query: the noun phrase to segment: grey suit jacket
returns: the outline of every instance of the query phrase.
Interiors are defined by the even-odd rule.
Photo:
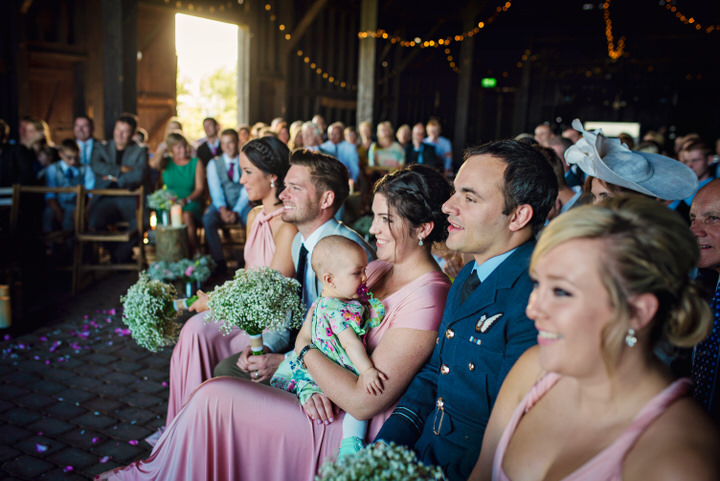
[[[122,158],[122,166],[127,166],[133,168],[129,172],[121,173],[121,166],[117,164],[117,154],[115,142],[111,140],[100,144],[95,143],[92,154],[91,167],[96,177],[95,188],[116,188],[135,189],[142,185],[148,188],[149,177],[148,172],[148,155],[147,148],[139,146],[132,141],[126,148]],[[109,174],[117,178],[117,182],[101,179]]]

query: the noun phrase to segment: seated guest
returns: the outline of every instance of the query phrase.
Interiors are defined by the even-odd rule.
[[[692,376],[695,383],[693,397],[705,407],[716,422],[720,423],[720,401],[718,377],[720,373],[720,357],[719,353],[720,327],[720,286],[714,284],[711,290],[714,294],[710,304],[714,319],[711,335],[695,347],[692,362]],[[716,179],[702,187],[694,197],[690,210],[690,228],[695,237],[700,248],[700,258],[697,266],[702,270],[706,269],[711,272],[720,273],[720,198],[720,179]]]
[[[604,137],[601,130],[592,132],[583,130],[582,124],[576,119],[573,123],[574,128],[583,133],[583,137],[565,152],[565,158],[568,164],[577,165],[587,176],[583,190],[586,195],[591,197],[591,202],[596,203],[608,197],[619,195],[639,195],[666,200],[682,199],[694,193],[697,188],[697,178],[691,169],[671,158],[656,154],[632,151],[617,139]]]
[[[34,158],[33,169],[36,179],[43,181],[47,168],[52,164],[59,160],[58,152],[52,139],[49,126],[44,120],[36,119],[29,119],[26,124],[24,140],[23,144],[32,154]]]
[[[441,210],[442,203],[450,194],[450,186],[438,173],[428,168],[418,167],[390,174],[377,185],[373,203],[374,219],[371,231],[379,240],[378,261],[371,262],[366,269],[368,287],[384,305],[385,316],[379,326],[370,329],[365,339],[373,365],[388,376],[384,391],[378,396],[368,394],[358,376],[331,361],[316,349],[308,348],[309,340],[299,335],[296,348],[301,360],[324,394],[316,393],[299,410],[295,394],[246,380],[224,377],[209,380],[196,390],[166,430],[148,459],[102,475],[99,479],[123,480],[136,479],[175,480],[179,479],[232,480],[313,480],[322,462],[336,454],[341,441],[344,410],[359,419],[369,419],[369,435],[375,434],[393,405],[431,352],[437,337],[437,326],[442,313],[449,282],[432,258],[431,246],[447,236],[447,221]]]
[[[147,130],[141,127],[138,127],[133,138],[134,141],[141,147],[147,147],[147,140],[149,136]]]
[[[197,156],[202,162],[203,166],[207,166],[210,160],[220,153],[219,123],[212,117],[208,117],[203,120],[203,128],[206,135],[204,140],[197,148]]]
[[[375,171],[385,172],[400,168],[405,164],[405,153],[403,148],[394,138],[394,132],[390,121],[379,122],[377,129],[377,141],[371,145],[368,155],[368,168]]]
[[[529,259],[535,244],[534,236],[543,226],[557,195],[557,184],[552,169],[540,153],[529,145],[517,141],[505,140],[470,149],[454,181],[456,193],[442,206],[449,222],[447,248],[474,256],[453,281],[432,355],[414,379],[377,436],[377,440],[390,441],[413,448],[422,462],[440,466],[450,480],[465,480],[472,470],[480,450],[483,432],[503,380],[521,354],[537,342],[537,330],[525,313],[525,306],[532,287],[528,272]]]
[[[162,142],[158,145],[156,150],[152,157],[155,162],[160,162],[164,158],[170,156],[165,140],[169,134],[173,132],[177,132],[182,133],[183,129],[182,125],[177,117],[171,117],[168,121],[166,125],[165,134]]]
[[[204,198],[206,173],[203,163],[196,157],[190,157],[190,147],[185,137],[177,131],[168,135],[166,142],[171,161],[165,160],[165,165],[160,166],[163,185],[177,196],[179,202],[182,206],[182,221],[187,228],[190,251],[191,255],[197,252],[198,246],[197,227],[201,221],[204,206],[203,202]]]
[[[346,166],[349,172],[350,179],[355,183],[358,181],[359,169],[359,158],[356,146],[344,140],[344,124],[340,122],[335,122],[329,126],[327,130],[328,134],[328,140],[320,145],[320,150],[326,154],[334,157]]]
[[[289,140],[287,144],[289,149],[292,151],[298,148],[303,148],[303,138],[302,131],[303,121],[298,120],[291,123],[289,129]]]
[[[33,159],[30,151],[21,145],[15,145],[10,143],[10,127],[4,120],[0,119],[0,187],[9,187],[16,183],[26,185],[34,183],[33,163]]]
[[[552,147],[544,147],[539,144],[533,146],[542,153],[548,161],[552,168],[558,183],[558,194],[555,205],[548,215],[548,221],[575,206],[580,205],[578,202],[582,195],[582,191],[575,192],[566,182],[565,172],[563,167],[564,161],[563,162]]]
[[[678,160],[693,170],[697,177],[699,183],[698,189],[704,186],[715,178],[715,167],[711,161],[710,150],[706,144],[700,139],[696,137],[691,137],[682,143],[678,155]],[[679,200],[670,204],[670,207],[682,213],[687,213],[693,200],[694,193],[683,200]]]
[[[318,126],[312,122],[308,121],[308,122],[303,123],[301,131],[302,133],[302,139],[303,148],[313,151],[319,151],[322,143],[322,134]]]
[[[712,322],[711,312],[688,274],[698,262],[699,254],[695,240],[680,218],[658,202],[636,197],[617,197],[595,205],[576,208],[555,219],[543,230],[531,260],[530,273],[535,283],[526,311],[538,329],[538,346],[529,349],[514,366],[502,386],[487,427],[477,464],[470,480],[541,480],[545,479],[640,480],[720,480],[720,436],[717,428],[698,404],[688,396],[692,384],[689,379],[675,379],[654,351],[659,343],[688,348],[708,335]]]
[[[424,142],[434,146],[436,150],[436,154],[442,158],[444,163],[445,175],[449,177],[453,174],[452,144],[450,140],[441,136],[441,127],[439,122],[437,119],[431,118],[426,125],[426,128],[428,136],[425,138]]]
[[[397,128],[396,137],[397,141],[404,150],[410,143],[411,141],[411,129],[408,124],[404,124]]]
[[[66,138],[61,144],[59,150],[60,161],[56,162],[48,167],[45,180],[48,187],[74,187],[81,184],[87,189],[93,189],[95,184],[95,176],[89,165],[82,165],[79,161],[80,150],[75,140]],[[51,232],[61,230],[67,232],[73,232],[75,224],[76,195],[68,193],[46,193],[46,207],[43,214],[42,224],[44,232]],[[73,239],[69,239],[65,247],[65,251],[62,255],[69,255]],[[55,249],[55,245],[50,248]]]
[[[216,272],[222,274],[226,272],[227,267],[218,230],[224,225],[241,223],[245,225],[250,208],[247,192],[240,183],[241,171],[239,162],[238,133],[232,129],[226,129],[221,132],[220,141],[222,153],[210,161],[207,168],[207,181],[211,199],[211,203],[203,215],[202,221],[209,250],[212,257],[216,264]]]
[[[73,133],[80,150],[80,164],[85,165],[90,165],[94,148],[99,142],[93,137],[94,133],[94,122],[89,116],[81,115],[75,118],[73,126]],[[144,146],[144,145],[138,142],[139,145]],[[148,139],[146,134],[146,136],[144,140]]]
[[[433,145],[424,142],[425,136],[425,127],[422,123],[418,123],[413,126],[412,131],[411,143],[405,147],[405,151],[406,165],[417,164],[427,165],[441,171],[444,169],[444,164],[442,159],[437,154]]]
[[[116,121],[113,132],[113,139],[95,146],[90,165],[95,176],[95,187],[102,189],[110,188],[135,189],[145,185],[147,193],[148,175],[148,150],[139,146],[132,140],[137,124],[136,116],[124,114]],[[135,197],[107,196],[96,196],[93,200],[88,211],[88,226],[95,231],[105,230],[108,225],[121,221],[128,223],[128,230],[135,238],[137,229],[136,202]],[[110,253],[114,262],[129,262],[131,255],[132,247],[137,244],[137,239],[132,238],[126,243],[116,243],[114,248]]]

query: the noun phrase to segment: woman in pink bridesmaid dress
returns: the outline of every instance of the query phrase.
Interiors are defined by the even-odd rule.
[[[245,143],[240,155],[240,164],[242,171],[240,182],[245,188],[251,201],[261,203],[248,214],[247,223],[250,227],[244,248],[245,267],[269,266],[287,277],[293,277],[295,272],[290,252],[292,240],[297,231],[296,227],[281,220],[282,204],[278,197],[284,186],[284,178],[289,166],[289,151],[283,143],[273,138],[265,137]],[[204,323],[208,314],[206,304],[207,296],[199,290],[199,299],[190,309],[199,312],[187,321],[183,327],[171,358],[167,424],[169,424],[194,390],[204,381],[212,377],[214,367],[218,362],[234,353],[241,352],[250,344],[249,337],[236,327],[229,335],[222,335],[215,323]],[[289,338],[286,332],[284,338],[276,333],[269,333],[265,338],[266,343],[281,343],[280,350],[286,346]]]
[[[237,378],[221,377],[207,381],[195,391],[160,439],[148,459],[102,475],[98,479],[129,480],[312,480],[319,467],[327,457],[336,456],[342,435],[342,419],[345,410],[357,418],[370,420],[367,439],[373,438],[412,378],[432,352],[450,283],[431,255],[431,245],[447,237],[447,220],[440,208],[451,192],[448,182],[432,169],[420,165],[387,175],[377,186],[373,204],[374,219],[371,229],[377,240],[379,260],[369,263],[366,269],[368,288],[383,302],[386,313],[380,325],[367,333],[366,342],[373,365],[388,376],[383,394],[375,396],[367,394],[357,376],[313,352],[312,362],[306,365],[324,394],[314,394],[304,406],[299,406],[295,396],[283,390]],[[306,340],[298,339],[298,347]]]
[[[687,396],[690,379],[676,379],[656,354],[659,340],[681,348],[695,345],[708,334],[713,323],[708,306],[689,275],[700,257],[697,242],[681,217],[657,201],[633,197],[614,197],[594,206],[586,206],[568,211],[552,221],[542,233],[531,259],[530,274],[536,283],[526,310],[538,329],[538,346],[529,349],[517,362],[504,381],[488,423],[480,455],[470,480],[555,480],[578,481],[663,480],[720,480],[720,437],[716,426],[697,402]]]

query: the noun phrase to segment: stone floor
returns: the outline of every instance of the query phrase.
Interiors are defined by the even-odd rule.
[[[0,333],[0,480],[72,480],[91,479],[96,474],[147,456],[151,448],[142,440],[164,424],[168,394],[168,372],[171,347],[154,354],[136,345],[121,321],[119,298],[137,278],[137,273],[116,273],[94,282],[75,297],[54,293],[52,304]]]

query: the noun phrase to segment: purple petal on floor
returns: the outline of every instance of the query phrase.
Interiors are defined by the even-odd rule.
[[[64,472],[69,472],[74,471],[74,467],[69,465],[64,468]]]
[[[99,463],[107,463],[111,458],[111,456],[104,456],[99,458]]]
[[[38,443],[37,442],[35,446],[37,451],[41,453],[47,451],[48,447],[47,445],[43,445]]]
[[[132,445],[134,446],[139,444],[138,440],[131,440],[127,442]]]
[[[99,439],[98,437],[93,437],[91,441],[93,442],[91,443],[96,443],[100,440]]]

